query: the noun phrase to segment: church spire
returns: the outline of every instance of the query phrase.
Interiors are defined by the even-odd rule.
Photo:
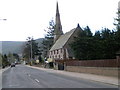
[[[56,15],[59,15],[59,10],[58,3],[57,1],[56,11]]]
[[[54,38],[54,42],[56,42],[63,33],[62,28],[60,17],[59,8],[58,3],[57,1],[56,10],[56,16],[55,25]]]

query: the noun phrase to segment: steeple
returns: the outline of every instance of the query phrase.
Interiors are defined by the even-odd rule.
[[[79,22],[77,25],[77,28],[80,28]]]
[[[120,0],[118,3],[118,12],[120,12]],[[118,13],[118,18],[120,18],[120,13]]]
[[[63,33],[62,28],[60,17],[59,8],[58,3],[57,1],[56,10],[56,16],[55,25],[54,38],[54,44],[56,42]]]
[[[57,1],[56,12],[56,16],[59,15],[59,10],[58,3]]]

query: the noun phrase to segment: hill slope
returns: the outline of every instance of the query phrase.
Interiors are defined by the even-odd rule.
[[[2,46],[2,53],[4,54],[8,54],[10,51],[10,53],[14,53],[21,54],[23,50],[25,43],[25,41],[0,41],[0,43]],[[40,47],[43,40],[43,38],[38,38],[40,39],[36,39],[36,43],[37,42]]]
[[[22,50],[22,48],[25,42],[23,41],[24,42],[20,41],[2,41],[2,53],[4,54],[8,54],[10,51],[10,53],[14,53],[21,54]]]

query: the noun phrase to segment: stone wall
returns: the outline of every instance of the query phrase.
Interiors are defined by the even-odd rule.
[[[65,69],[67,71],[75,72],[84,73],[94,74],[99,75],[110,76],[114,77],[118,77],[118,68],[102,67],[89,67],[75,66],[66,66]]]

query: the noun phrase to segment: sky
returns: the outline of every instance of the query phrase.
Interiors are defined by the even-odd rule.
[[[74,28],[77,27],[78,22],[82,28],[86,27],[88,25],[93,33],[98,30],[101,30],[103,26],[104,27],[111,29],[113,29],[116,27],[112,24],[114,23],[114,18],[118,17],[116,13],[118,8],[118,3],[120,0],[4,0],[0,0],[0,41],[24,41],[28,38],[26,37],[32,37],[35,39],[40,38],[44,38],[45,34],[46,34],[44,30],[47,30],[47,28],[49,25],[49,21],[53,19],[54,20],[55,20],[56,8],[56,2],[58,1],[59,7],[60,16],[62,25],[62,28],[64,33],[69,31]],[[3,19],[7,19],[8,20],[3,20]]]

